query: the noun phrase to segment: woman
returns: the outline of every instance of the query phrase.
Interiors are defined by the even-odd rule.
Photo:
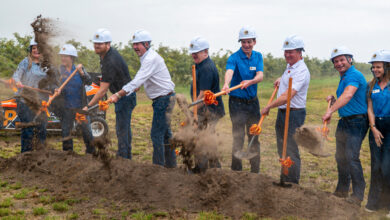
[[[39,144],[43,145],[46,139],[46,131],[47,119],[46,114],[41,114],[40,117],[36,117],[37,112],[33,111],[26,103],[26,100],[22,98],[17,98],[17,113],[21,123],[29,123],[34,121],[38,125],[34,126],[25,127],[21,129],[21,153],[31,151],[33,147],[33,139],[35,135],[39,139]],[[24,85],[29,87],[38,88],[38,83],[46,77],[46,73],[42,69],[40,65],[40,52],[39,54],[37,43],[32,39],[29,46],[29,52],[28,57],[22,60],[17,69],[13,75],[18,90],[17,94],[21,94]],[[48,95],[44,93],[39,93],[39,98],[42,100],[48,100]]]
[[[63,151],[73,151],[73,141],[71,137],[71,133],[76,116],[74,109],[81,109],[82,106],[86,106],[87,102],[87,98],[85,89],[85,85],[90,85],[92,81],[89,75],[84,69],[80,63],[77,67],[77,72],[71,79],[63,89],[61,92],[59,89],[55,90],[60,93],[64,101],[63,105],[64,107],[60,115],[63,141]],[[77,57],[77,51],[73,45],[65,44],[61,49],[59,53],[61,56],[60,77],[61,85],[76,69],[74,62]],[[92,134],[88,119],[79,121],[85,145],[86,145],[86,153],[93,153],[95,149],[91,146]]]
[[[371,156],[371,181],[366,211],[371,212],[382,208],[380,203],[390,196],[390,113],[390,86],[389,82],[390,74],[390,51],[381,50],[374,54],[370,62],[372,65],[371,69],[374,76],[369,85],[368,100],[368,113],[370,128],[369,140]],[[390,217],[390,212],[387,216]]]

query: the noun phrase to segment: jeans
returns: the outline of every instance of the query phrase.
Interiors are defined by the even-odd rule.
[[[246,132],[248,139],[248,143],[252,137],[249,132],[250,127],[254,124],[258,123],[260,119],[260,107],[258,99],[256,98],[250,101],[241,100],[234,97],[229,97],[229,110],[232,123],[233,142],[232,153],[232,160],[231,169],[237,171],[242,171],[242,160],[237,158],[234,156],[235,152],[243,150],[243,146]],[[250,152],[255,152],[259,154],[250,160],[251,168],[251,173],[259,173],[260,165],[260,143],[257,136],[256,136],[251,146]]]
[[[209,168],[221,168],[221,165],[218,159],[219,158],[210,158],[206,155],[200,155],[195,157],[195,166],[193,172],[198,173],[204,172]],[[215,128],[220,118],[221,117],[215,116],[217,115],[207,116],[208,112],[204,114],[199,114],[198,117],[198,128],[199,130],[208,129],[209,132],[215,133]]]
[[[293,137],[296,131],[296,128],[301,127],[304,123],[306,115],[306,109],[300,109],[298,110],[291,110],[290,113],[288,130],[286,156],[289,156],[294,163],[288,170],[288,176],[284,175],[281,171],[281,179],[286,182],[290,182],[294,183],[299,184],[300,176],[300,171],[301,163],[300,154],[298,146]],[[277,117],[276,122],[275,128],[276,134],[277,146],[279,157],[282,158],[283,147],[284,131],[286,115],[286,111],[284,110],[278,109]]]
[[[343,118],[339,120],[337,127],[336,134],[336,158],[338,173],[338,181],[336,189],[336,192],[348,193],[351,181],[352,180],[353,196],[363,201],[364,192],[365,188],[365,182],[363,174],[363,171],[359,157],[360,155],[361,144],[364,139],[368,129],[368,122],[367,117],[363,118],[359,118],[347,119]]]
[[[374,137],[372,132],[370,131],[369,135],[369,139],[371,156],[371,175],[370,186],[367,205],[366,207],[372,210],[376,210],[382,208],[380,203],[385,200],[388,201],[390,196],[390,117],[380,118],[376,117],[375,122],[376,128],[381,132],[384,138],[382,140],[383,144],[379,147],[376,145]]]
[[[47,120],[46,113],[42,112],[40,116],[36,118],[36,122],[40,125],[23,128],[21,130],[21,153],[25,152],[30,151],[33,149],[33,145],[34,145],[33,141],[34,135],[39,141],[39,143],[43,145],[46,139],[46,130]],[[17,108],[16,110],[21,123],[25,123],[32,122],[36,116],[36,113],[31,110],[25,103],[19,100],[17,102]]]
[[[75,112],[67,108],[65,108],[61,115],[61,119],[62,137],[65,138],[71,136],[71,132],[74,126],[75,118]],[[86,153],[93,153],[94,149],[91,145],[92,140],[93,138],[88,116],[87,118],[88,121],[80,123],[79,125],[81,129],[84,142],[86,146]],[[71,138],[68,140],[63,141],[63,150],[66,151],[73,151],[73,141]]]
[[[153,145],[153,164],[164,166],[169,168],[176,167],[176,157],[175,150],[171,148],[170,141],[172,137],[171,124],[171,114],[175,104],[175,94],[171,94],[166,96],[160,97],[154,100],[152,105],[153,109],[153,117],[151,133],[151,137]]]
[[[132,159],[131,148],[132,150],[131,143],[132,139],[131,126],[131,118],[132,112],[136,105],[136,93],[131,94],[123,97],[115,104],[116,122],[116,133],[118,140],[118,149],[117,156],[119,156],[128,159]]]

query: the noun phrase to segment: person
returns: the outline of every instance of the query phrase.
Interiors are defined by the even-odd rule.
[[[371,212],[375,211],[381,208],[381,200],[387,200],[390,196],[390,116],[390,87],[389,83],[390,75],[390,51],[386,50],[382,50],[375,52],[370,61],[373,78],[369,84],[368,97],[368,110],[367,110],[370,128],[369,139],[371,158],[371,175],[370,186],[367,203],[365,209],[366,211]],[[390,213],[389,211],[388,217],[390,217]]]
[[[44,145],[46,138],[46,133],[47,117],[45,113],[41,113],[38,118],[36,117],[39,112],[33,111],[27,104],[25,98],[19,97],[21,98],[17,98],[17,107],[16,111],[21,123],[27,123],[36,122],[37,126],[30,126],[21,128],[21,153],[27,152],[32,150],[34,145],[33,140],[34,136],[39,140],[38,144]],[[33,38],[29,45],[29,52],[28,56],[21,61],[13,75],[13,79],[15,82],[18,89],[17,94],[22,94],[23,86],[27,86],[37,88],[40,81],[46,78],[46,74],[41,67],[40,62],[40,58],[41,56],[38,49],[38,45]],[[47,101],[48,99],[48,94],[44,93],[39,93],[39,99]]]
[[[260,108],[259,101],[257,97],[257,84],[263,80],[263,58],[261,53],[253,50],[253,48],[256,44],[256,33],[254,29],[248,25],[240,29],[238,42],[241,42],[241,48],[230,56],[227,61],[223,90],[229,93],[229,111],[232,124],[233,141],[232,154],[232,160],[231,169],[237,171],[242,171],[242,161],[234,156],[235,152],[242,150],[246,133],[248,137],[248,143],[252,136],[249,132],[249,129],[252,124],[257,124],[260,119]],[[254,158],[250,159],[251,172],[255,173],[259,173],[260,165],[260,144],[256,136],[250,150],[248,151],[258,154]],[[242,88],[229,92],[229,83],[231,87],[242,84]]]
[[[72,44],[65,44],[60,50],[59,55],[61,56],[60,79],[61,84],[65,82],[72,73],[77,69],[77,73],[73,76],[62,90],[57,89],[56,91],[63,97],[63,107],[60,115],[63,143],[63,151],[73,151],[73,140],[70,138],[76,115],[75,109],[80,109],[81,107],[86,105],[87,99],[85,85],[91,85],[92,81],[90,76],[80,64],[76,67],[74,62],[77,57],[77,50]],[[92,138],[93,140],[90,124],[87,119],[79,121],[79,122],[83,137],[84,142],[86,146],[86,153],[93,153],[95,149],[91,146]]]
[[[348,197],[346,201],[360,206],[364,196],[365,184],[362,167],[359,157],[362,142],[368,129],[367,114],[367,99],[366,95],[367,89],[367,83],[362,73],[357,70],[353,65],[353,54],[347,47],[341,46],[332,50],[331,57],[334,67],[340,73],[340,81],[336,93],[338,98],[321,119],[330,122],[332,114],[336,111],[338,111],[340,118],[337,125],[336,134],[336,158],[338,173],[338,181],[336,189],[334,193],[335,196],[344,198]],[[348,193],[351,180],[353,192],[349,198]],[[334,96],[330,95],[327,98],[327,102],[335,100]]]
[[[209,47],[209,43],[205,38],[198,36],[193,39],[190,44],[189,51],[194,61],[196,68],[196,94],[197,100],[203,100],[205,91],[208,90],[214,93],[220,92],[219,77],[218,71],[214,63],[210,58],[208,53]],[[215,128],[220,118],[222,118],[225,114],[223,102],[221,96],[216,98],[218,103],[215,106],[214,104],[205,106],[203,103],[197,105],[198,111],[198,127],[200,130],[207,129],[211,132],[215,133]],[[221,164],[217,158],[208,158],[206,154],[195,159],[196,163],[194,170],[194,172],[204,172],[208,168],[220,168]],[[190,93],[193,100],[193,87],[191,82],[191,88]]]
[[[113,102],[117,103],[131,94],[143,85],[147,96],[153,101],[153,118],[151,132],[151,137],[153,145],[153,164],[155,164],[169,168],[176,167],[176,157],[174,149],[171,148],[169,140],[172,136],[170,120],[170,116],[175,104],[175,95],[174,90],[175,84],[172,82],[170,74],[162,57],[155,51],[151,47],[151,43],[152,39],[149,32],[143,30],[139,30],[134,33],[132,40],[132,46],[137,55],[140,57],[141,66],[133,80],[123,86],[121,90],[113,94],[110,98]]]
[[[290,113],[288,129],[286,155],[289,156],[294,163],[289,169],[288,175],[286,175],[281,172],[281,181],[299,184],[301,163],[300,154],[297,144],[293,137],[296,129],[304,124],[306,113],[306,109],[307,93],[310,81],[310,73],[301,54],[304,52],[304,43],[301,37],[295,35],[291,35],[286,38],[283,44],[284,56],[287,63],[287,66],[282,76],[274,82],[274,87],[279,86],[277,97],[278,98],[262,109],[261,114],[267,115],[271,108],[278,107],[278,111],[275,126],[278,154],[282,159],[285,120],[286,116],[286,111],[287,95],[290,76],[292,79],[292,85],[290,107]]]
[[[97,30],[97,31],[93,37],[94,48],[95,52],[100,56],[100,60],[102,76],[99,89],[98,91],[83,110],[86,110],[90,107],[98,103],[98,101],[104,97],[109,89],[112,94],[114,94],[120,90],[127,83],[131,81],[131,79],[127,64],[117,50],[111,47],[111,43],[112,39],[111,34],[107,29],[102,28]],[[132,139],[131,124],[131,118],[132,112],[136,105],[136,95],[134,92],[123,98],[115,104],[116,124],[116,133],[118,140],[118,150],[117,155],[127,159],[132,159],[131,149],[132,151],[131,143]]]

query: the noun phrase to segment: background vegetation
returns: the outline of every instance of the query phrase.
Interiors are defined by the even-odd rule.
[[[14,33],[14,39],[0,38],[0,77],[11,77],[20,61],[27,55],[28,47],[31,36],[21,36],[17,33]],[[188,52],[187,48],[173,49],[163,45],[153,46],[159,54],[163,57],[175,83],[183,85],[188,84],[191,80],[190,67],[193,63],[192,58]],[[84,64],[88,72],[100,72],[99,57],[95,54],[93,50],[88,48],[75,40],[71,40],[67,42],[73,44],[78,50],[78,62]],[[310,71],[313,79],[326,76],[338,76],[337,72],[334,70],[333,65],[329,60],[323,60],[306,56],[305,61]],[[269,53],[264,55],[264,72],[266,80],[273,80],[282,74],[286,66],[284,58],[280,57],[274,57]],[[139,58],[132,49],[130,41],[125,46],[121,43],[113,45],[124,58],[128,65],[130,73],[133,77],[139,68]],[[216,53],[211,54],[211,57],[215,63],[219,71],[220,77],[222,80],[225,70],[226,62],[232,51],[225,51],[221,49]],[[364,74],[370,74],[370,65],[365,63],[355,63],[356,67]],[[58,45],[54,51],[59,51]]]

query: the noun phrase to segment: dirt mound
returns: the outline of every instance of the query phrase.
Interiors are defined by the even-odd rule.
[[[65,152],[49,149],[25,153],[9,159],[0,159],[0,172],[2,176],[13,178],[29,185],[43,187],[56,194],[64,196],[75,195],[89,198],[88,204],[103,198],[119,201],[123,204],[138,204],[140,208],[147,209],[152,207],[172,213],[176,210],[186,210],[190,212],[209,211],[216,211],[234,218],[239,218],[246,212],[256,213],[261,217],[280,218],[286,216],[293,216],[310,219],[356,219],[359,215],[359,208],[331,195],[330,193],[318,192],[295,185],[291,188],[280,188],[272,184],[272,178],[262,175],[218,169],[208,169],[205,174],[197,175],[191,175],[179,168],[169,169],[154,165],[143,164],[120,158],[111,159],[110,169],[90,155],[81,156],[71,152]]]

